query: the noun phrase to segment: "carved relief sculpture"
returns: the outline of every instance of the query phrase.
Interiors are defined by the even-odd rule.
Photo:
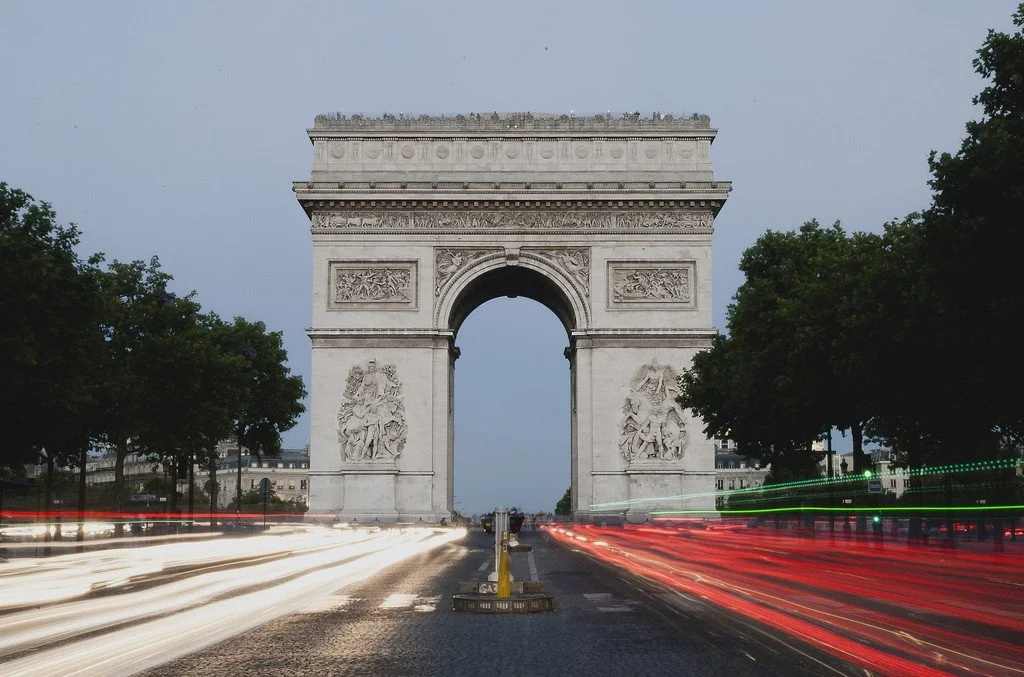
[[[571,279],[575,281],[586,296],[590,295],[590,258],[589,249],[579,249],[557,248],[559,249],[534,250],[530,251],[550,261],[567,273]]]
[[[409,269],[378,268],[367,268],[365,269],[351,269],[338,271],[335,283],[334,296],[335,303],[376,301],[377,302],[402,302],[411,301],[412,275]]]
[[[439,296],[443,288],[454,275],[467,264],[487,254],[492,253],[497,250],[479,250],[454,248],[450,249],[436,249],[435,266],[435,296]]]
[[[638,369],[630,383],[630,391],[623,404],[619,443],[620,452],[627,463],[651,461],[673,461],[681,459],[688,442],[683,409],[676,400],[679,394],[678,377],[673,367],[653,362]]]
[[[407,429],[401,383],[397,377],[394,364],[377,365],[376,360],[370,360],[366,367],[354,365],[348,375],[342,403],[338,416],[338,433],[342,462],[382,462],[393,461],[401,455],[407,440]]]
[[[328,310],[358,309],[363,310],[372,309],[415,310],[417,303],[417,261],[337,260],[329,262]]]
[[[613,302],[649,301],[689,303],[691,298],[689,271],[684,266],[675,268],[658,268],[638,269],[620,268],[614,270],[612,282]]]
[[[470,211],[450,211],[441,213],[412,211],[354,211],[345,213],[319,212],[312,215],[312,230],[319,232],[343,230],[353,232],[433,231],[440,232],[471,232],[488,231],[513,232],[603,230],[617,232],[637,230],[675,232],[682,230],[693,232],[710,232],[713,227],[713,217],[709,211],[641,211],[610,213],[598,211],[524,211],[516,212]]]

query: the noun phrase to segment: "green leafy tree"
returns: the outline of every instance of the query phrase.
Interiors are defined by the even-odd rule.
[[[231,413],[232,423],[231,432],[239,443],[239,470],[241,467],[241,448],[245,448],[258,457],[279,455],[281,450],[281,433],[293,427],[305,409],[302,401],[307,393],[300,376],[291,375],[281,332],[269,332],[263,322],[251,322],[237,316],[232,323],[222,323],[217,326],[214,341],[225,354],[234,355],[244,360],[239,379],[239,397],[237,405]]]
[[[80,233],[74,225],[60,226],[50,205],[4,183],[0,183],[0,366],[0,410],[5,418],[5,441],[0,447],[0,466],[15,469],[42,457],[50,467],[64,465],[81,457],[95,433],[91,416],[95,407],[95,394],[91,385],[94,358],[101,341],[98,330],[99,297],[94,262],[81,260],[76,252]]]
[[[982,119],[966,123],[967,135],[957,153],[932,154],[929,161],[932,173],[933,205],[924,215],[923,227],[928,243],[924,269],[938,305],[932,310],[942,325],[942,339],[950,355],[958,356],[944,364],[946,412],[956,419],[962,435],[952,442],[959,447],[981,446],[991,451],[1000,436],[1018,446],[1024,441],[1024,393],[1017,385],[1024,377],[1024,357],[1018,333],[1012,329],[1015,319],[1024,316],[1024,293],[1017,273],[1024,247],[1024,38],[1024,3],[1012,15],[1016,30],[1009,34],[990,30],[972,65],[988,84],[973,100],[982,107]]]
[[[571,487],[566,490],[566,491],[562,498],[557,501],[555,508],[555,514],[560,515],[572,515],[572,500]]]

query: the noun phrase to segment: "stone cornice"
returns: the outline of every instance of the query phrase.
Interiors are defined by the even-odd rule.
[[[308,130],[310,136],[330,136],[334,133],[359,134],[376,137],[391,135],[397,137],[442,135],[447,137],[459,134],[470,136],[527,136],[534,134],[547,137],[560,134],[567,136],[646,136],[701,132],[708,136],[715,136],[708,115],[697,114],[680,116],[657,113],[645,118],[636,113],[584,115],[565,114],[561,115],[528,113],[472,113],[465,115],[440,116],[432,115],[367,117],[362,115],[323,114],[316,117],[312,128]]]

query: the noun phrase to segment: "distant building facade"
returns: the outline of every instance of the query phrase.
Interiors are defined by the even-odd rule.
[[[279,456],[257,458],[242,446],[241,453],[241,473],[239,473],[239,445],[233,441],[224,441],[218,444],[215,479],[217,487],[217,506],[223,509],[237,497],[240,481],[242,494],[257,489],[264,478],[268,478],[275,493],[281,500],[299,502],[308,506],[309,498],[309,458],[308,447],[301,449],[284,449]],[[196,485],[202,489],[212,477],[208,467],[195,466]]]

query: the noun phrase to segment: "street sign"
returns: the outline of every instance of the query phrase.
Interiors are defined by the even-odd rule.
[[[135,494],[128,497],[129,502],[145,502],[155,500],[158,498],[155,494]]]
[[[868,486],[869,493],[882,493],[882,483],[881,479],[869,479]]]

